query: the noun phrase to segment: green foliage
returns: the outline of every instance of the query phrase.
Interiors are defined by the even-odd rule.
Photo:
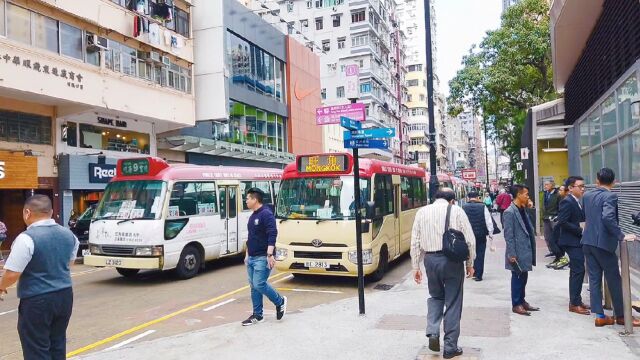
[[[519,158],[522,129],[524,125],[528,108],[557,98],[553,83],[549,14],[549,5],[547,0],[524,0],[510,8],[503,14],[501,28],[487,32],[479,46],[472,45],[468,55],[462,58],[462,68],[450,82],[450,95],[448,99],[448,111],[451,116],[456,116],[466,108],[485,117],[489,137],[501,145],[510,158],[515,159]],[[516,161],[512,161],[512,170],[515,170]],[[517,177],[522,175],[512,171]]]

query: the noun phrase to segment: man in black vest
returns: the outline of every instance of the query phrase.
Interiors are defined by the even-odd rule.
[[[486,248],[487,236],[491,236],[493,233],[493,222],[490,214],[486,206],[481,202],[479,193],[472,191],[468,195],[469,202],[463,206],[473,230],[476,243],[476,258],[474,264],[474,280],[478,281],[482,281],[484,268],[484,260]]]

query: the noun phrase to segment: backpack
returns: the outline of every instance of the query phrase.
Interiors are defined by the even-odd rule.
[[[451,261],[461,263],[469,259],[470,253],[464,234],[460,231],[449,228],[452,204],[449,204],[447,210],[445,229],[442,240],[443,242],[442,250],[445,256]]]

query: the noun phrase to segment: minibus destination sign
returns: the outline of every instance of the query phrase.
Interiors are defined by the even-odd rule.
[[[145,175],[149,174],[149,161],[146,159],[128,159],[126,160],[122,160],[121,167],[122,175],[127,176]]]
[[[349,163],[348,159],[346,155],[313,155],[311,156],[300,156],[298,159],[298,171],[301,173],[319,173],[342,172],[348,171]]]

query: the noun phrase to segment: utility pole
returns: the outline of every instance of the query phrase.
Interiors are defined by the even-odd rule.
[[[425,9],[424,12],[426,28],[426,32],[427,82],[428,111],[429,123],[429,132],[428,136],[430,145],[430,171],[429,194],[429,199],[431,202],[434,198],[439,186],[439,182],[437,176],[436,147],[436,138],[435,119],[434,108],[433,73],[432,43],[431,24],[431,11],[430,0],[424,0]]]
[[[489,170],[488,159],[488,152],[487,131],[487,123],[486,118],[483,114],[484,141],[485,149],[485,161],[486,181],[486,188],[487,192],[490,192]]]

